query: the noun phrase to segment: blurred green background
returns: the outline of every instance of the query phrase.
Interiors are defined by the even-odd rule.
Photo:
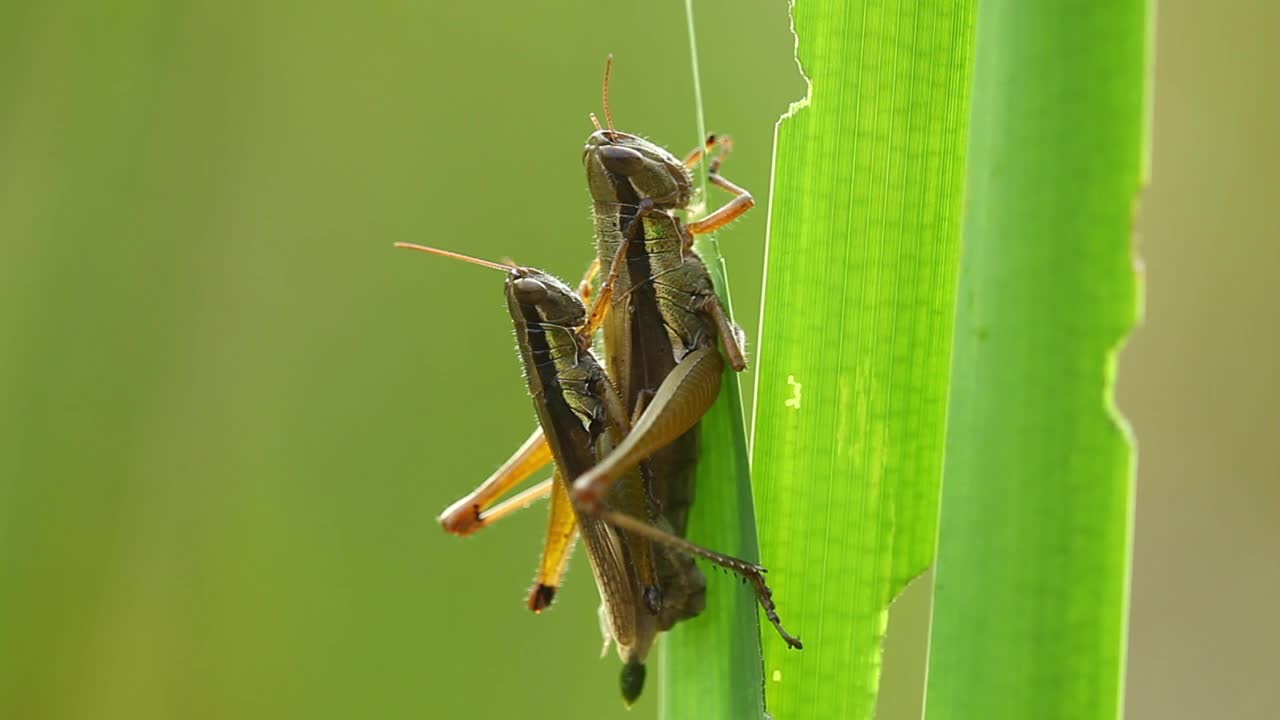
[[[599,660],[595,589],[580,555],[554,610],[535,618],[522,603],[539,551],[546,510],[536,508],[466,541],[444,535],[434,514],[486,476],[533,425],[502,300],[500,274],[391,250],[392,241],[425,242],[492,258],[507,256],[576,280],[592,251],[580,157],[606,54],[616,54],[613,109],[618,122],[680,152],[697,141],[682,3],[401,3],[7,2],[0,6],[0,718],[455,717],[653,717],[652,695],[627,714],[616,697],[617,659]],[[1142,200],[1138,247],[1147,272],[1147,318],[1122,356],[1119,401],[1140,437],[1140,458],[1128,700],[1130,718],[1255,717],[1267,705],[1280,629],[1272,608],[1280,585],[1280,458],[1273,449],[1280,423],[1277,185],[1280,181],[1280,101],[1273,89],[1280,9],[1242,0],[1209,7],[1183,0],[1158,7],[1153,182]],[[792,58],[785,2],[697,2],[707,124],[738,140],[726,173],[766,202],[773,122],[804,89]],[[893,613],[880,718],[918,718],[928,583],[916,583]],[[762,206],[722,236],[741,324],[755,335],[765,215]]]

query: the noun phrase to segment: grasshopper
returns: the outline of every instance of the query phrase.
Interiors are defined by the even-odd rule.
[[[715,347],[718,338],[731,367],[740,372],[746,364],[739,333],[718,298],[705,264],[693,249],[694,235],[712,232],[742,215],[755,204],[750,193],[721,176],[718,170],[731,145],[729,139],[712,137],[681,160],[654,143],[615,129],[608,99],[612,57],[604,70],[603,105],[608,126],[604,129],[592,115],[596,128],[584,147],[583,161],[592,198],[598,260],[614,282],[609,311],[603,322],[607,367],[630,411],[644,419],[615,453],[575,483],[576,498],[590,502],[624,470],[646,458],[655,482],[664,483],[675,507],[664,508],[665,513],[680,520],[675,529],[682,534],[692,494],[697,452],[697,423],[718,396],[724,359]],[[719,152],[709,165],[709,181],[733,193],[734,199],[702,219],[684,224],[675,212],[687,211],[694,193],[690,169],[718,146]]]
[[[661,147],[635,135],[616,130],[609,104],[611,56],[605,70],[603,101],[607,128],[592,116],[596,129],[584,147],[583,161],[593,202],[598,260],[610,279],[609,309],[602,320],[608,370],[636,424],[618,448],[573,483],[574,502],[591,504],[626,472],[640,462],[651,496],[662,499],[658,514],[670,523],[674,532],[683,536],[692,499],[698,448],[698,423],[718,396],[725,359],[736,372],[746,366],[740,335],[719,299],[706,266],[693,247],[694,236],[715,231],[741,216],[755,204],[751,194],[718,172],[732,145],[727,137],[708,136],[705,144],[679,159]],[[677,213],[689,213],[693,192],[691,169],[716,150],[709,164],[708,181],[732,194],[732,200],[704,217],[684,224]],[[748,576],[771,622],[789,647],[802,648],[800,640],[786,632],[772,606],[763,578]]]
[[[705,583],[688,556],[699,556],[751,580],[769,617],[777,616],[760,566],[706,549],[669,532],[665,517],[651,518],[650,503],[638,466],[626,472],[595,502],[575,501],[570,489],[578,478],[616,451],[615,444],[626,439],[634,428],[621,400],[591,349],[591,337],[603,315],[588,311],[581,298],[558,279],[534,268],[503,265],[421,246],[397,244],[402,247],[448,256],[507,272],[505,291],[533,405],[556,468],[553,478],[487,511],[461,504],[474,520],[454,525],[470,533],[539,495],[552,495],[551,522],[530,605],[539,610],[551,601],[544,588],[555,588],[563,571],[575,530],[582,536],[603,603],[601,623],[624,663],[621,679],[623,699],[630,705],[640,694],[645,676],[644,661],[658,633],[698,613],[703,609]],[[499,476],[470,497],[492,504],[510,478]],[[526,443],[526,451],[513,465],[524,469],[536,463],[538,442]],[[612,290],[606,280],[594,308],[606,307]],[[662,593],[660,605],[651,596],[655,589]]]

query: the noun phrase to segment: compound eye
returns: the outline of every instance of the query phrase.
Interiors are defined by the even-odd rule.
[[[599,148],[598,152],[604,167],[611,172],[625,176],[629,176],[639,173],[645,167],[645,158],[641,153],[630,148],[619,146],[605,146]]]
[[[523,304],[535,305],[545,300],[548,295],[548,291],[545,285],[537,280],[530,278],[519,278],[513,281],[513,289],[517,300]]]

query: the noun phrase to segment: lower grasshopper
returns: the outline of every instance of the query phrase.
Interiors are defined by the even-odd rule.
[[[473,517],[454,526],[469,532],[538,494],[552,494],[551,526],[530,605],[542,608],[542,588],[555,586],[563,570],[575,526],[583,538],[603,602],[600,618],[624,663],[621,680],[623,698],[629,705],[640,695],[645,675],[643,663],[658,633],[702,611],[704,582],[685,555],[700,556],[751,581],[767,614],[776,622],[776,612],[760,566],[703,548],[667,531],[663,517],[651,523],[648,493],[636,467],[625,473],[594,501],[574,501],[569,488],[602,459],[613,455],[617,441],[625,442],[633,428],[623,404],[591,350],[591,336],[603,315],[587,311],[581,299],[560,280],[532,268],[502,265],[421,246],[402,244],[398,246],[456,258],[507,272],[505,291],[534,407],[556,467],[554,478],[486,512],[476,505],[459,505],[467,510],[451,517]],[[511,478],[504,476],[492,480],[463,502],[493,502]],[[606,280],[595,308],[606,308],[612,287]],[[534,448],[513,464],[527,469],[539,452]],[[649,594],[654,587],[662,593],[660,606]]]

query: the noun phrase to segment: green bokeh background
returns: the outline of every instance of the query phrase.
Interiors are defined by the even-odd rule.
[[[433,516],[489,473],[533,424],[495,273],[390,250],[392,241],[416,241],[536,265],[576,280],[592,250],[579,150],[597,110],[603,57],[616,54],[614,112],[620,125],[681,151],[697,141],[682,3],[399,3],[7,2],[0,6],[0,718],[457,717],[652,718],[652,696],[628,714],[616,698],[616,659],[598,660],[597,595],[580,556],[554,611],[535,618],[524,606],[546,512],[536,508],[466,541],[444,535]],[[1275,371],[1280,344],[1280,227],[1272,206],[1280,175],[1280,101],[1273,89],[1280,10],[1244,0],[1214,6],[1167,1],[1158,8],[1153,182],[1143,199],[1138,244],[1147,271],[1147,318],[1121,359],[1120,400],[1141,441],[1128,706],[1131,718],[1253,717],[1268,699],[1277,632],[1280,388]],[[726,172],[766,202],[773,121],[804,89],[792,58],[785,2],[697,2],[707,124],[738,140]],[[880,717],[918,717],[928,583],[916,583],[894,613]],[[755,335],[765,213],[758,209],[723,235],[740,322]]]

